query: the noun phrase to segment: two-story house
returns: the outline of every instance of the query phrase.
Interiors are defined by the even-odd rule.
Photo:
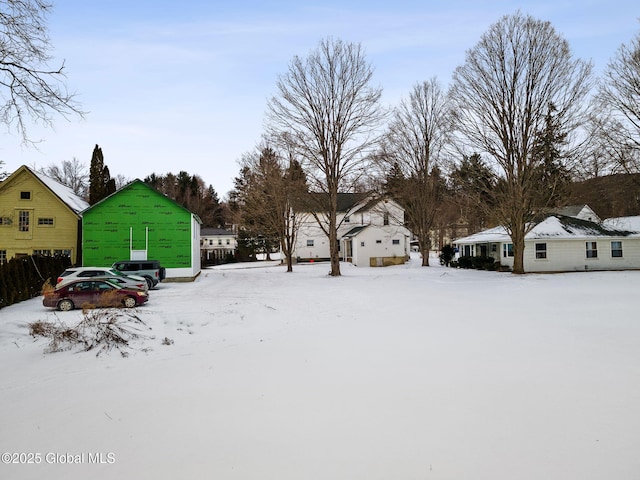
[[[237,237],[234,232],[220,228],[202,227],[200,230],[200,245],[202,264],[216,264],[226,262],[230,258],[234,259],[237,247]]]
[[[410,233],[404,224],[404,211],[394,200],[379,198],[371,194],[339,194],[337,219],[340,256],[342,260],[350,262],[357,266],[384,266],[404,263],[409,256],[410,242]],[[329,240],[322,226],[327,224],[327,216],[319,207],[314,211],[298,213],[300,225],[297,235],[294,256],[299,262],[328,260],[330,256],[329,249]]]
[[[68,256],[73,264],[78,263],[81,241],[80,237],[81,227],[81,212],[89,206],[86,201],[74,193],[71,189],[44,175],[33,171],[26,166],[22,166],[0,184],[0,265],[11,258],[37,254],[41,255]]]

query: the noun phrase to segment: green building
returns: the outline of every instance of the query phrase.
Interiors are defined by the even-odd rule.
[[[82,265],[87,266],[109,266],[118,261],[127,260],[158,260],[166,270],[167,279],[194,279],[200,272],[200,219],[190,211],[140,180],[137,179],[82,212]]]

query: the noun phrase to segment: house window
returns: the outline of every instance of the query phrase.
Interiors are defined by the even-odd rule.
[[[28,232],[30,229],[30,212],[28,211],[19,211],[18,220],[18,230],[21,232]]]
[[[597,242],[586,242],[586,258],[598,258],[597,247]]]
[[[218,245],[221,246],[222,244],[222,239],[218,239]]]
[[[507,244],[503,244],[503,256],[504,258],[509,257],[514,257],[513,246],[512,242]]]
[[[383,224],[385,225],[389,225],[389,214],[388,212],[384,212],[383,219]]]
[[[226,245],[230,245],[230,239],[226,239]]]
[[[37,249],[33,250],[33,255],[36,256],[51,256],[51,252],[50,250],[40,249]]]
[[[547,257],[547,247],[546,243],[536,243],[535,246],[535,258],[538,259],[546,259]]]
[[[54,219],[52,218],[38,218],[38,225],[41,226],[53,226],[54,224]]]
[[[365,243],[363,240],[361,243],[360,241],[360,246],[363,247],[365,247]]]
[[[400,240],[398,239],[393,239],[392,242],[393,245],[398,245],[400,244]]]
[[[313,247],[314,245],[314,240],[312,239],[307,239],[306,244],[307,247]]]
[[[53,251],[55,257],[71,257],[71,250],[69,249],[58,249]]]
[[[0,226],[8,226],[12,224],[12,222],[10,218],[8,217],[0,217]]]
[[[7,257],[7,251],[5,250],[0,250],[0,265],[6,263]]]
[[[620,258],[623,257],[622,242],[620,241],[612,241],[611,244],[611,256],[616,258]]]
[[[31,192],[29,191],[21,191],[20,194],[20,199],[23,200],[30,200],[31,198]]]

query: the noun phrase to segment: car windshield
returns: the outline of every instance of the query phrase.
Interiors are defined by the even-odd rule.
[[[109,273],[115,276],[127,276],[118,270],[112,268],[106,271]]]

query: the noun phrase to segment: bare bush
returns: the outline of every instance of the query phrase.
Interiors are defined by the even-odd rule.
[[[56,317],[56,322],[42,321],[33,322],[29,324],[29,334],[34,337],[41,337],[49,339],[49,344],[45,349],[45,353],[51,353],[69,350],[75,347],[79,347],[81,351],[97,350],[96,356],[113,349],[118,350],[124,358],[129,355],[126,349],[130,348],[131,341],[147,337],[141,330],[146,327],[143,321],[135,314],[118,310],[99,310],[89,309],[83,311],[82,320],[74,326],[70,327]]]

